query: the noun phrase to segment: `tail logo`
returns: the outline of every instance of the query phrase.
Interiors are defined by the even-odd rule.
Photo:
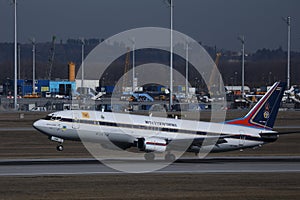
[[[269,108],[269,104],[268,102],[265,106],[265,110],[263,114],[264,118],[267,119],[268,119],[270,115]]]
[[[234,124],[250,126],[252,126],[265,129],[272,129],[274,125],[275,121],[280,105],[286,84],[281,82],[276,82],[260,100],[248,113],[245,117],[238,119],[232,120],[226,123]]]

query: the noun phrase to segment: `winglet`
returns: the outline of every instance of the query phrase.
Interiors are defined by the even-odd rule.
[[[276,82],[269,90],[260,100],[249,112],[246,116],[240,119],[231,120],[226,122],[228,124],[234,124],[239,125],[250,126],[258,128],[268,129],[270,130],[273,128],[275,121],[285,89],[286,85],[286,83],[280,82]]]

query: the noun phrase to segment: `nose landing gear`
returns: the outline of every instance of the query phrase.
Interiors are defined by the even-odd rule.
[[[62,138],[54,137],[56,136],[52,136],[48,138],[52,141],[58,142],[59,143],[56,148],[58,152],[59,151],[63,151],[64,148],[62,144],[63,144],[64,140]]]
[[[57,145],[56,149],[58,150],[56,151],[63,151],[64,148],[62,144],[58,144],[60,145]]]

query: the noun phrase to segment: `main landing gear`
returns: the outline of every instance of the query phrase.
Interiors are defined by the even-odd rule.
[[[170,162],[172,162],[176,160],[176,156],[173,154],[169,152],[165,155],[164,159],[165,157],[165,161]],[[144,156],[145,160],[148,161],[153,161],[155,158],[155,154],[152,152],[147,152],[149,153],[145,153]]]
[[[64,149],[63,145],[62,145],[64,141],[62,138],[54,137],[56,136],[52,136],[48,138],[52,141],[58,142],[59,143],[56,148],[57,151],[63,151]]]
[[[165,161],[172,162],[176,160],[176,156],[173,154],[169,152],[165,155]]]
[[[145,153],[144,156],[145,160],[149,161],[153,161],[155,158],[155,154],[152,152],[148,152],[150,153]]]

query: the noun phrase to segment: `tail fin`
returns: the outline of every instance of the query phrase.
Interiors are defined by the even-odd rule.
[[[250,126],[260,128],[268,129],[272,129],[274,125],[275,121],[280,105],[284,92],[286,85],[286,83],[280,82],[276,82],[269,90],[260,100],[249,112],[246,116],[240,119],[230,120],[232,121],[228,121],[225,123],[232,124]]]

